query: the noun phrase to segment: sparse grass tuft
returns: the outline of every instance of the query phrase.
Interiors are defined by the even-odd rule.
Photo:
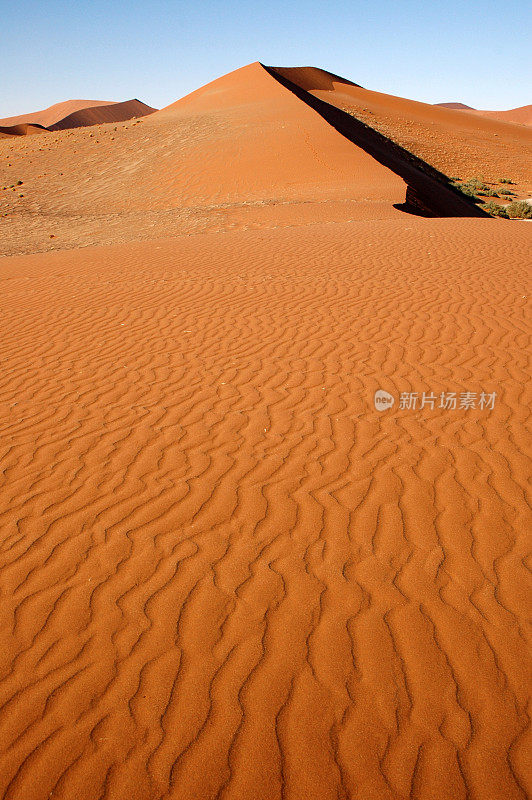
[[[513,184],[514,182],[510,179],[503,178],[498,181],[503,184]]]

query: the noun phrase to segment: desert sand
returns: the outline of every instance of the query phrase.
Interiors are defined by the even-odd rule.
[[[0,394],[0,796],[5,800],[339,800],[524,800],[531,791],[529,502],[530,340],[530,222],[490,219],[439,179],[437,155],[460,136],[472,158],[498,172],[512,163],[526,187],[527,128],[465,114],[372,93],[329,73],[267,69],[257,62],[224,77],[142,120],[0,140],[0,185],[21,184],[1,191]],[[440,395],[474,393],[474,407],[440,408]],[[411,110],[416,159],[405,153],[403,119]],[[419,408],[400,407],[405,392],[436,399]],[[373,401],[378,389],[394,396],[394,407],[379,412]],[[375,113],[375,129],[356,116],[355,107]],[[484,150],[495,129],[508,147]],[[492,409],[480,405],[481,393],[495,394]]]

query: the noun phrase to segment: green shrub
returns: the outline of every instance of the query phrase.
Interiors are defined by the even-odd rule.
[[[532,205],[524,201],[514,201],[506,207],[506,211],[509,218],[514,219],[532,219]]]
[[[512,191],[507,189],[499,189],[499,194],[502,196],[510,196],[516,194]]]
[[[492,201],[482,204],[481,207],[487,213],[494,217],[498,217],[507,218],[508,216],[505,209],[501,206]]]
[[[498,196],[496,190],[493,190],[479,178],[472,178],[462,182],[455,182],[455,187],[461,191],[465,195],[470,197],[483,196]]]
[[[506,179],[500,179],[499,182],[505,184],[511,184],[515,183],[510,179]]]
[[[489,188],[482,180],[474,178],[467,180],[464,185],[466,185],[478,191],[487,191]]]
[[[465,195],[471,197],[476,197],[476,191],[471,187],[466,184],[462,184],[464,185],[457,185],[456,189],[457,188]]]

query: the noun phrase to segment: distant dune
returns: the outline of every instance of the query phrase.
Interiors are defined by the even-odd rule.
[[[125,121],[137,117],[142,117],[153,113],[157,110],[152,108],[136,99],[107,105],[101,105],[80,110],[73,113],[50,126],[49,130],[58,130],[81,127],[112,122],[116,122]]]
[[[508,110],[499,111],[485,110],[478,110],[464,104],[456,102],[457,103],[439,103],[434,105],[457,110],[463,110],[473,114],[494,119],[505,122],[516,123],[524,125],[532,126],[532,105],[527,105]]]
[[[0,126],[11,126],[23,123],[39,124],[44,127],[48,127],[58,122],[74,112],[93,107],[111,105],[113,101],[86,100],[80,99],[73,99],[57,103],[43,110],[11,117],[0,119]]]
[[[505,111],[481,111],[475,110],[474,113],[487,117],[505,122],[517,123],[523,125],[532,126],[532,104],[531,104]]]
[[[27,135],[37,133],[45,130],[52,131],[89,126],[111,122],[121,122],[137,117],[142,117],[152,113],[156,110],[136,99],[123,102],[116,102],[72,100],[56,104],[43,111],[0,120],[0,134],[4,136],[13,135]]]
[[[0,126],[0,136],[4,137],[17,136],[21,136],[45,132],[49,130],[41,125],[25,123],[17,123],[19,124],[8,126]]]
[[[456,102],[450,102],[448,103],[438,103],[434,105],[438,105],[436,106],[447,108],[459,110],[473,110],[472,107],[462,103]]]

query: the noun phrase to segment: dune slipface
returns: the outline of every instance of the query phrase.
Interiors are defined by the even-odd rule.
[[[0,141],[0,163],[10,184],[20,171],[26,198],[2,197],[4,257],[0,259],[0,796],[6,799],[156,800],[522,800],[530,793],[529,542],[529,286],[530,223],[467,216],[425,217],[404,211],[408,185],[400,151],[391,147],[386,165],[343,134],[309,103],[256,63],[214,82],[139,123]]]

